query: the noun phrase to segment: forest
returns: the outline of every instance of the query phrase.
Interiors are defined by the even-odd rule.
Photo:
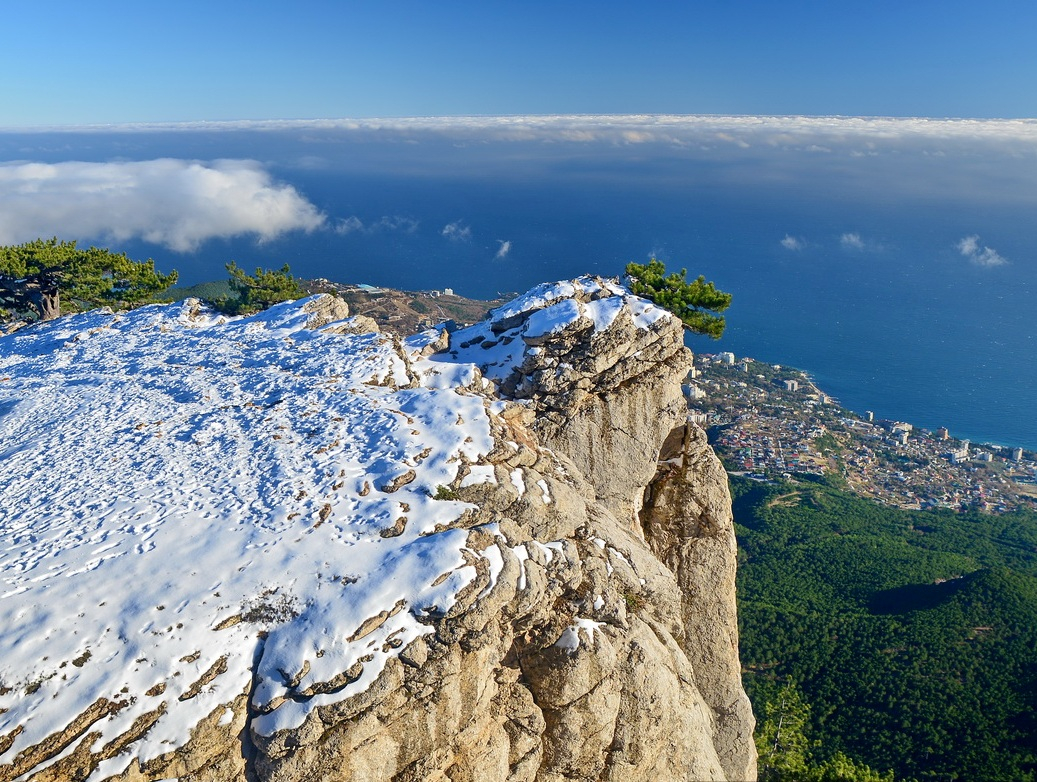
[[[879,505],[823,480],[767,483],[732,476],[732,496],[740,551],[738,585],[742,660],[745,685],[760,721],[761,779],[795,779],[782,771],[782,739],[773,735],[780,721],[795,722],[788,706],[804,702],[804,733],[814,765],[850,757],[866,769],[902,780],[1036,780],[1037,768],[1037,513],[1019,512],[1000,516],[946,511],[905,511]],[[827,779],[878,779],[850,773],[814,776]]]

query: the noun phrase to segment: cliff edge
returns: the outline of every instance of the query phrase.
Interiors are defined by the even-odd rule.
[[[535,288],[468,329],[396,339],[327,296],[279,306],[251,318],[225,320],[194,303],[68,317],[0,340],[0,536],[0,622],[0,779],[241,780],[755,780],[751,709],[740,686],[734,599],[735,550],[726,477],[700,431],[688,425],[680,385],[690,359],[678,320],[606,279],[583,278]]]

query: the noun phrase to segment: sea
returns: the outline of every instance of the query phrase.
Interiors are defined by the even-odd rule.
[[[1037,450],[1037,124],[1027,121],[905,120],[873,118],[652,117],[648,116],[272,121],[0,130],[0,245],[51,235],[109,247],[178,271],[183,285],[223,278],[228,260],[248,269],[290,267],[294,275],[415,290],[450,289],[468,297],[489,298],[580,274],[622,275],[626,263],[657,257],[670,269],[703,276],[734,296],[723,338],[688,337],[695,352],[733,351],[737,356],[804,369],[846,408],[933,429],[944,425],[959,439]]]

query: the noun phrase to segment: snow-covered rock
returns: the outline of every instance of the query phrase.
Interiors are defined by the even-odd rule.
[[[193,302],[70,316],[0,338],[0,697],[0,779],[456,779],[749,779],[748,749],[726,746],[751,736],[751,717],[721,736],[715,699],[700,689],[681,593],[673,572],[651,550],[633,513],[653,475],[664,435],[683,427],[683,413],[657,410],[634,452],[588,443],[600,468],[596,473],[562,435],[570,414],[578,442],[589,431],[579,412],[610,406],[609,385],[621,376],[665,386],[682,360],[679,321],[607,281],[587,278],[536,288],[466,332],[428,332],[402,341],[345,312],[329,296],[283,304],[249,318],[226,319]],[[646,464],[620,464],[633,452]]]

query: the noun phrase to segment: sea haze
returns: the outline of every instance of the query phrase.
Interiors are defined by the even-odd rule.
[[[0,244],[53,235],[113,247],[177,270],[186,284],[220,277],[231,258],[246,268],[290,266],[297,275],[414,289],[451,288],[467,296],[486,297],[581,273],[620,274],[626,263],[655,256],[735,294],[723,339],[691,338],[695,351],[731,350],[740,356],[805,368],[847,407],[928,427],[947,426],[956,437],[1037,449],[1037,307],[1037,228],[1031,216],[1037,203],[1037,123],[823,118],[675,117],[537,117],[173,125],[0,132]]]

